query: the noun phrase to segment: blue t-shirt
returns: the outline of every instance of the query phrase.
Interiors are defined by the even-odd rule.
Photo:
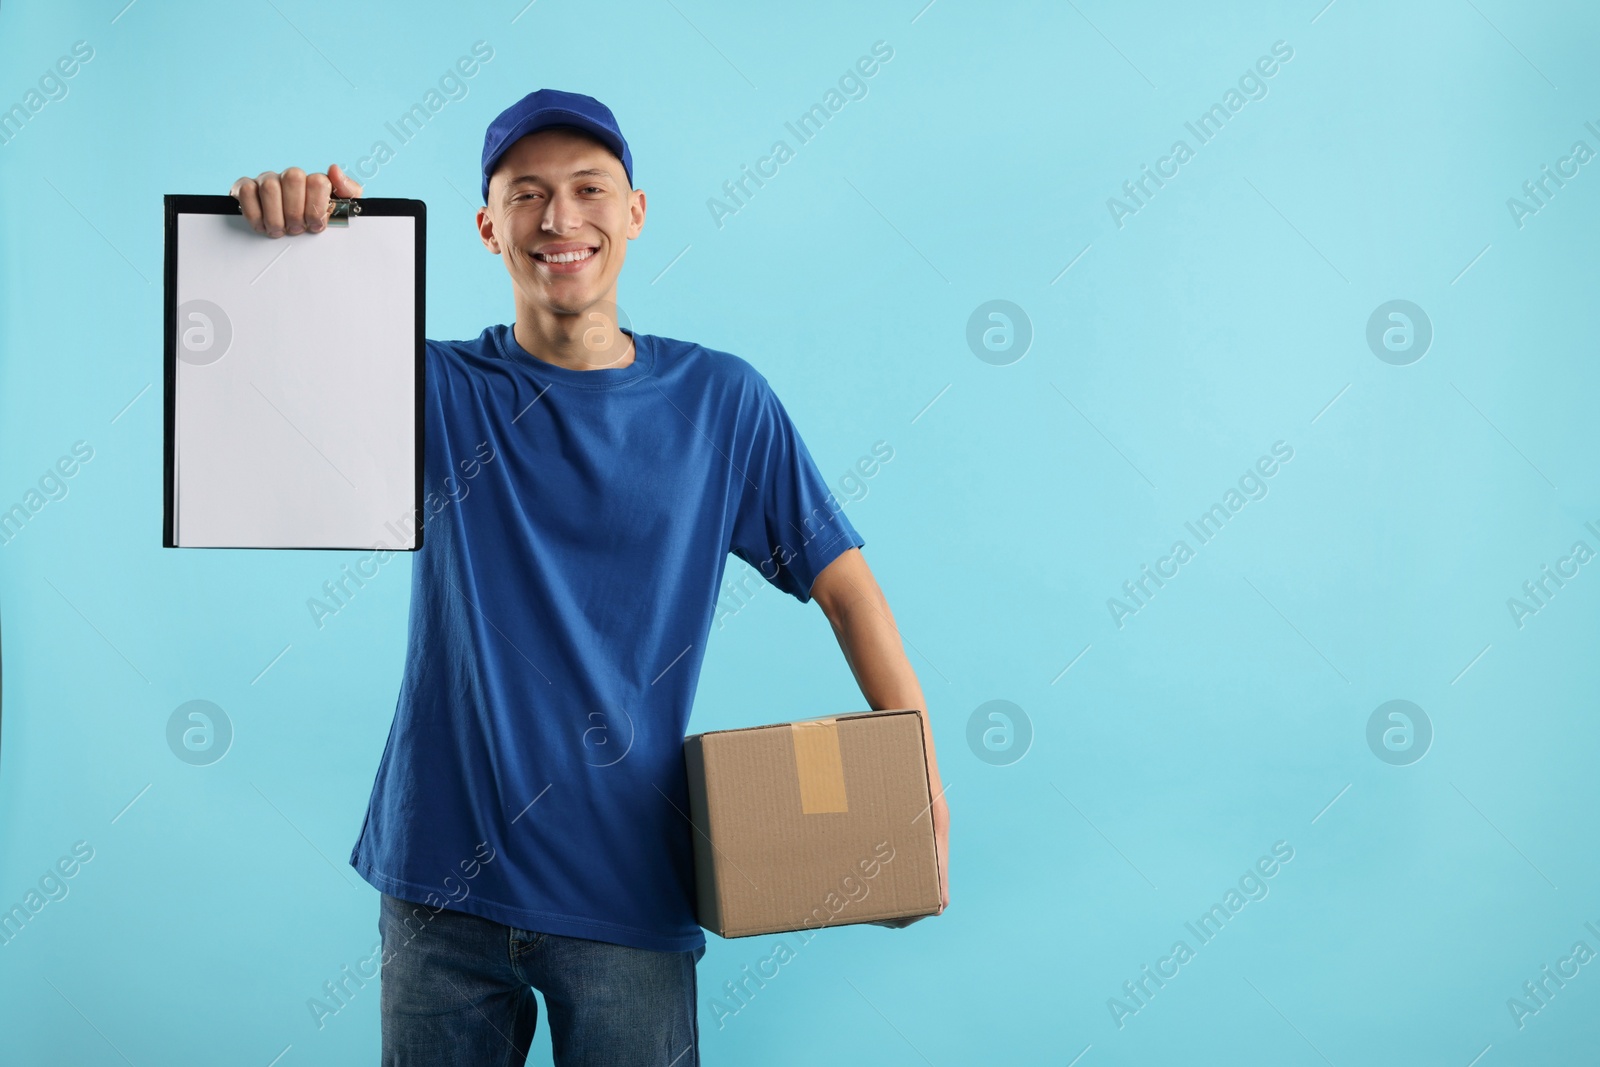
[[[468,912],[514,927],[659,950],[704,952],[705,937],[695,918],[692,838],[682,746],[728,554],[733,552],[804,604],[817,574],[841,552],[863,545],[765,377],[740,357],[675,339],[634,333],[635,359],[627,367],[577,371],[538,360],[521,348],[508,325],[496,325],[471,340],[426,345],[424,541],[413,562],[407,653],[396,711],[351,863],[371,885],[396,897]]]

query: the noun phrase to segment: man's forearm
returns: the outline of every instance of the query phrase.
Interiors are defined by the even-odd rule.
[[[842,651],[869,706],[875,710],[893,708],[917,708],[923,710],[924,741],[927,752],[932,793],[936,798],[943,792],[935,759],[930,717],[918,679],[903,650],[903,644],[886,601],[875,586],[870,590],[858,590],[859,595],[838,609],[836,617],[830,619]]]
[[[832,626],[843,653],[871,709],[916,708],[923,711],[923,736],[931,798],[927,813],[935,837],[941,898],[940,912],[949,904],[948,857],[949,813],[935,755],[930,712],[916,676],[904,652],[903,644],[889,605],[858,548],[852,548],[836,557],[818,576],[811,591]],[[915,919],[883,924],[903,927]]]

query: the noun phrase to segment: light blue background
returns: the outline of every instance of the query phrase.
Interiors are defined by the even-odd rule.
[[[702,1049],[707,1064],[1542,1064],[1576,1061],[1600,1040],[1600,963],[1591,963],[1519,1030],[1506,1002],[1600,923],[1600,866],[1594,854],[1600,564],[1591,563],[1520,629],[1505,602],[1580,539],[1600,550],[1592,317],[1600,179],[1593,162],[1519,229],[1505,203],[1600,121],[1593,8],[1486,0],[1120,5],[814,4],[792,9],[712,2],[376,4],[8,3],[0,11],[0,106],[8,107],[80,39],[95,56],[0,152],[0,509],[82,438],[95,456],[0,553],[5,672],[0,801],[0,906],[10,907],[79,839],[96,855],[0,954],[0,1027],[9,1063],[298,1065],[373,1062],[379,1044],[376,982],[318,1030],[305,1002],[376,943],[377,894],[346,865],[390,723],[404,647],[410,559],[395,560],[319,632],[305,603],[354,554],[161,549],[161,194],[224,193],[241,173],[355,161],[479,39],[495,56],[366,186],[367,195],[421,197],[430,204],[428,334],[464,338],[513,315],[505,273],[471,229],[483,128],[503,106],[540,85],[596,94],[620,116],[650,208],[618,294],[636,327],[741,353],[771,378],[830,480],[886,440],[895,454],[849,506],[927,692],[952,813],[951,909],[903,931],[854,926],[820,936],[719,1030],[708,1001],[776,939],[712,940],[700,968]],[[864,707],[822,615],[767,588],[712,636],[692,726],[697,731]],[[1296,850],[1269,887],[1119,1030],[1107,1005],[1278,840]],[[1280,439],[1295,456],[1123,629],[1105,604]],[[1294,59],[1122,229],[1105,205],[1281,39]],[[720,230],[705,205],[880,39],[895,57]],[[221,762],[194,768],[167,749],[166,719],[191,698],[219,703],[237,732]],[[1032,320],[1032,350],[1007,367],[980,361],[965,343],[968,315],[992,298],[1017,302]],[[1392,767],[1367,748],[1367,717],[1395,697],[1419,703],[1437,734],[1421,762]],[[966,744],[968,716],[991,699],[1014,700],[1033,723],[1033,748],[1009,767],[983,763]],[[1436,336],[1420,362],[1393,367],[1366,347],[1367,316],[1396,297],[1424,307]],[[550,1060],[543,1020],[532,1063]]]

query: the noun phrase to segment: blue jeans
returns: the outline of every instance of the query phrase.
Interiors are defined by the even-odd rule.
[[[522,930],[452,909],[439,910],[383,894],[380,906],[382,1067],[522,1067],[527,1057],[539,1010],[531,986],[543,994],[548,1012],[554,1062],[559,1067],[699,1067],[695,952],[653,951],[599,941]]]

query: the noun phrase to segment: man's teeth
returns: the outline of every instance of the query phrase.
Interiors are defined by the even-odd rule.
[[[558,254],[554,255],[536,254],[537,258],[543,261],[553,263],[569,263],[585,259],[593,254],[594,249],[586,249],[581,251]]]

